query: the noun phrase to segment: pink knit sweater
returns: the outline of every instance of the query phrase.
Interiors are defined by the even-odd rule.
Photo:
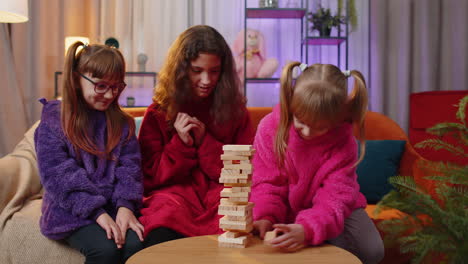
[[[260,122],[254,143],[256,151],[253,161],[254,168],[251,201],[255,203],[254,212],[254,220],[266,219],[274,223],[296,223],[304,226],[306,242],[311,245],[317,245],[342,233],[344,226],[344,221],[355,208],[364,208],[367,204],[364,196],[360,193],[355,170],[352,166],[357,161],[357,144],[352,132],[352,125],[347,123],[341,125],[318,137],[308,140],[302,139],[292,125],[289,131],[289,138],[285,161],[286,169],[279,170],[277,160],[274,151],[274,142],[279,120],[279,106],[275,106],[274,110]]]

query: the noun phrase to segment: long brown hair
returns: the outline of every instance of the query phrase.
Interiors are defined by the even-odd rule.
[[[114,99],[106,111],[107,138],[105,150],[99,150],[88,131],[91,110],[84,99],[82,89],[80,82],[80,74],[90,73],[92,77],[99,78],[107,78],[111,81],[123,82],[125,74],[125,61],[119,50],[103,45],[94,44],[85,46],[83,43],[78,41],[71,45],[67,52],[65,60],[61,113],[61,123],[66,136],[74,147],[79,158],[79,149],[98,156],[104,156],[109,159],[112,158],[111,153],[120,141],[125,123],[128,124],[129,130],[127,140],[134,135],[135,125],[133,118],[124,112],[120,107],[118,103],[119,93]],[[83,48],[77,52],[78,47],[83,47]]]
[[[308,124],[312,124],[318,121],[327,121],[332,125],[336,125],[341,122],[346,121],[354,123],[358,125],[360,133],[357,138],[360,140],[360,156],[355,165],[362,161],[365,151],[364,119],[368,104],[368,100],[366,84],[363,76],[359,71],[355,70],[350,71],[350,75],[354,78],[354,82],[353,89],[349,96],[347,90],[347,77],[340,69],[333,65],[327,64],[315,64],[305,68],[294,83],[293,76],[293,69],[302,63],[296,62],[292,62],[284,67],[281,78],[280,105],[280,119],[275,140],[275,151],[278,157],[279,165],[283,167],[289,134],[289,128],[292,122],[294,116]]]
[[[240,92],[240,82],[235,70],[235,63],[230,48],[220,33],[213,28],[205,25],[197,25],[189,28],[179,35],[170,48],[164,64],[158,75],[158,83],[155,90],[153,101],[159,104],[167,113],[169,123],[173,124],[174,120],[182,105],[190,102],[194,96],[188,74],[191,61],[197,59],[200,53],[208,53],[217,55],[221,60],[221,71],[219,79],[212,95],[213,99],[210,111],[211,116],[214,117],[215,122],[221,123],[239,118],[243,112],[239,110],[241,105],[245,105],[245,98]]]

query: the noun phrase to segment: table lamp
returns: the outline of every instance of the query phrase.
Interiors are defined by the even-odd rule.
[[[0,3],[0,22],[3,23],[19,23],[28,21],[28,0],[1,0]]]

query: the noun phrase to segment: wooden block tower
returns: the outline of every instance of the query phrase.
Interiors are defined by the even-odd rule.
[[[218,237],[218,243],[220,247],[225,247],[244,248],[247,246],[253,226],[252,211],[254,204],[248,201],[251,189],[252,166],[251,161],[252,157],[255,152],[251,145],[223,145],[224,154],[220,156],[224,166],[221,172],[219,181],[224,184],[225,188],[220,192],[221,199],[218,214],[225,216],[220,219],[220,228],[227,231]]]

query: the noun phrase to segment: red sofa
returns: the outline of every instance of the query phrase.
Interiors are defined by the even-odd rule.
[[[459,103],[460,99],[468,95],[468,90],[458,91],[435,91],[415,93],[410,95],[410,116],[408,133],[411,144],[414,145],[424,140],[435,138],[437,138],[437,136],[427,133],[426,130],[438,123],[445,122],[455,122],[459,123],[461,121],[456,119],[456,113],[459,108],[454,105]],[[426,159],[434,161],[444,161],[456,163],[460,165],[468,165],[468,159],[464,158],[460,156],[456,156],[445,150],[440,150],[416,148],[416,150],[420,155]],[[443,140],[455,145],[460,146],[454,139],[446,135]],[[465,153],[468,153],[468,148],[464,147]],[[465,122],[468,123],[468,116],[465,117]]]
[[[369,111],[366,114],[364,127],[366,135],[366,139],[371,140],[406,140],[405,150],[401,159],[399,170],[400,175],[414,176],[416,181],[422,184],[426,184],[426,180],[422,179],[423,175],[416,164],[418,161],[423,159],[413,148],[409,142],[407,135],[399,125],[388,117],[378,113]],[[377,205],[373,204],[368,204],[366,211],[376,224],[384,219],[401,218],[401,212],[394,210],[385,211],[377,215],[373,213]],[[397,248],[385,248],[385,259],[380,263],[409,263],[410,257],[409,255],[401,254]],[[248,109],[251,117],[252,125],[256,128],[261,119],[267,114],[271,112],[272,108],[270,107],[249,107]],[[137,108],[126,108],[125,111],[134,117],[143,116],[146,108],[142,107]],[[357,134],[358,130],[355,126],[355,135]],[[381,235],[385,237],[385,235],[381,230]]]

